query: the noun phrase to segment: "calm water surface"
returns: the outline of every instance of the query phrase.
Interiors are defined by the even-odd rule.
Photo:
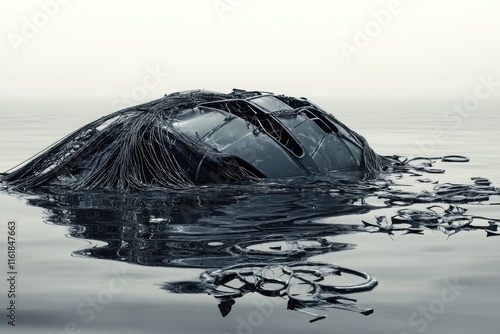
[[[455,203],[470,215],[484,218],[468,228],[449,229],[424,227],[418,232],[370,233],[361,221],[376,222],[376,216],[392,217],[402,208],[425,211],[430,204],[410,202],[403,206],[387,205],[377,191],[355,192],[337,191],[338,180],[346,180],[346,175],[334,175],[329,178],[289,180],[251,185],[208,187],[177,192],[119,194],[113,193],[37,193],[23,194],[0,192],[0,259],[3,277],[7,275],[7,221],[17,221],[17,324],[15,328],[7,325],[7,281],[0,280],[1,333],[327,333],[496,333],[500,319],[500,236],[487,237],[488,220],[500,219],[500,195],[494,194],[482,202]],[[472,177],[487,177],[495,188],[500,186],[500,153],[498,127],[500,123],[500,101],[486,101],[470,116],[444,119],[445,111],[460,101],[441,99],[380,99],[372,100],[315,101],[366,138],[379,154],[439,156],[457,154],[469,157],[469,163],[436,163],[434,167],[446,169],[445,174],[427,174],[420,176],[434,182],[473,185]],[[357,307],[374,309],[373,314],[365,316],[356,312],[330,308],[312,308],[306,310],[327,318],[311,323],[313,316],[287,309],[287,299],[250,293],[235,299],[229,313],[223,318],[216,297],[195,289],[201,273],[241,263],[288,264],[307,260],[335,264],[371,274],[380,282],[373,290],[351,295]],[[69,100],[3,100],[0,105],[0,171],[11,168],[80,126],[110,112],[111,100]],[[417,177],[387,176],[397,184],[393,189],[418,192],[433,189],[434,184],[416,182]],[[335,284],[355,284],[359,278],[345,275],[336,278]],[[432,204],[448,208],[449,204],[436,200]]]

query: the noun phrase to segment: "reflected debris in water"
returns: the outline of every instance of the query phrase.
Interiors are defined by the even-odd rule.
[[[439,157],[431,158],[421,157],[410,159],[400,156],[385,157],[393,161],[387,175],[395,178],[398,182],[394,182],[388,187],[377,193],[378,198],[385,199],[388,206],[409,205],[417,203],[450,203],[454,204],[467,203],[477,203],[489,201],[491,196],[496,196],[500,195],[500,188],[494,187],[488,179],[481,177],[472,177],[473,184],[463,184],[447,183],[439,184],[439,180],[435,180],[428,177],[423,177],[424,175],[441,174],[445,172],[445,169],[435,167],[436,164],[444,162],[451,163],[464,163],[469,161],[468,158],[456,155],[451,156]],[[431,188],[422,190],[418,187],[421,192],[413,191],[405,191],[397,189],[398,186],[406,186],[410,188],[414,188],[418,184],[431,186]],[[403,185],[402,181],[409,182]]]
[[[305,309],[320,309],[333,308],[357,312],[366,315],[373,313],[373,309],[355,306],[356,299],[345,296],[352,293],[372,290],[378,283],[376,279],[366,273],[322,262],[296,262],[287,264],[273,265],[258,263],[247,263],[216,270],[206,270],[200,277],[200,282],[179,282],[167,283],[162,287],[166,290],[177,293],[209,293],[219,300],[219,308],[223,317],[230,313],[236,298],[242,297],[246,294],[255,292],[268,297],[278,297],[287,299],[287,308],[314,316],[310,323],[322,319],[327,316],[305,311]],[[346,286],[332,283],[331,277],[350,275],[362,279],[361,283]]]
[[[297,179],[253,184],[201,187],[179,191],[128,192],[124,193],[101,191],[77,191],[50,189],[26,195],[28,204],[44,208],[47,222],[68,227],[71,237],[105,242],[75,251],[75,255],[151,266],[201,268],[206,269],[199,281],[165,283],[164,288],[170,292],[199,294],[210,292],[217,298],[222,315],[228,315],[238,295],[255,292],[271,297],[288,298],[288,308],[312,315],[311,309],[336,308],[370,314],[373,310],[356,306],[355,300],[345,294],[373,289],[377,282],[368,274],[326,263],[308,262],[309,258],[316,255],[352,249],[355,245],[334,241],[335,236],[365,231],[360,224],[320,222],[314,220],[320,218],[345,217],[349,215],[366,213],[378,207],[366,203],[365,198],[386,187],[386,183],[376,179],[369,181],[346,177],[323,175],[305,182]],[[345,287],[330,282],[330,277],[342,274],[345,278],[366,279],[366,283]],[[227,288],[229,281],[240,281],[243,290],[223,293],[222,287]],[[274,296],[270,285],[278,285]],[[280,273],[278,277],[272,277],[271,272]],[[315,315],[313,321],[325,317]]]
[[[268,242],[264,241],[252,241],[234,245],[231,249],[234,253],[239,254],[248,258],[265,260],[266,259],[288,259],[309,257],[314,255],[318,255],[324,253],[350,249],[349,245],[341,243],[335,243],[323,238],[314,238],[298,240],[286,240],[281,237],[275,237]]]
[[[480,184],[469,185],[445,183],[434,186],[433,190],[431,191],[426,190],[419,193],[397,190],[392,189],[383,193],[378,194],[379,198],[387,199],[389,205],[394,205],[394,202],[398,203],[405,202],[406,204],[421,203],[434,203],[438,202],[451,203],[464,203],[488,201],[491,196],[500,194],[497,188]]]
[[[470,185],[443,183],[433,179],[439,170],[434,160],[426,158],[410,160],[392,156],[393,165],[385,174],[343,173],[330,173],[307,177],[187,188],[180,190],[117,192],[93,190],[79,191],[57,188],[44,188],[20,194],[31,205],[45,208],[47,222],[68,227],[71,237],[105,242],[74,251],[75,255],[149,266],[199,268],[206,269],[198,280],[192,281],[163,283],[163,288],[173,293],[212,294],[219,302],[218,306],[223,317],[229,314],[237,299],[252,291],[271,298],[283,298],[287,300],[287,308],[314,316],[313,322],[326,316],[315,313],[322,309],[335,308],[369,314],[374,310],[357,306],[352,298],[345,294],[374,289],[377,281],[368,274],[327,263],[309,262],[311,256],[352,249],[356,245],[334,241],[335,237],[344,234],[373,232],[413,234],[423,234],[426,229],[439,230],[451,235],[460,231],[483,230],[490,236],[499,235],[499,219],[468,215],[464,205],[491,205],[490,197],[499,198],[500,192],[486,178],[475,177]],[[377,215],[375,222],[361,221],[349,216],[366,214],[374,210],[398,208],[392,217]],[[330,280],[339,274],[363,283],[358,286],[343,287]],[[415,207],[427,202],[428,206],[425,210]],[[460,162],[457,157],[447,159],[453,162]],[[401,191],[401,186],[411,191]]]
[[[46,191],[34,194],[27,199],[28,204],[46,208],[47,222],[70,227],[70,236],[84,239],[102,241],[106,244],[75,251],[76,255],[127,262],[141,265],[207,268],[221,268],[243,262],[270,261],[300,261],[319,254],[350,249],[352,245],[334,242],[328,238],[341,234],[364,231],[360,224],[329,224],[310,221],[318,218],[367,213],[375,207],[364,203],[362,192],[369,193],[361,183],[362,190],[354,191],[355,183],[348,185],[344,183],[351,191],[340,196],[326,191],[299,191],[273,184],[266,186],[261,184],[248,191],[252,186],[234,186],[197,188],[180,192],[151,192],[121,193],[90,191]]]
[[[393,162],[389,165],[389,169],[393,171],[413,173],[418,172],[423,172],[435,174],[441,174],[445,172],[445,169],[437,168],[434,167],[434,164],[439,161],[441,162],[456,163],[465,163],[470,161],[467,157],[456,155],[450,155],[442,157],[419,157],[409,158],[404,156],[394,155],[385,157]]]
[[[442,232],[450,236],[462,231],[467,231],[482,230],[486,231],[488,237],[499,235],[498,227],[500,226],[500,219],[490,218],[465,214],[468,209],[455,205],[450,205],[446,208],[440,205],[434,205],[426,208],[426,210],[420,210],[407,208],[398,210],[396,215],[392,216],[389,222],[386,216],[377,216],[374,223],[361,220],[367,230],[374,233],[385,233],[392,235],[397,231],[406,232],[403,234],[418,234],[423,235],[426,229],[438,231]]]

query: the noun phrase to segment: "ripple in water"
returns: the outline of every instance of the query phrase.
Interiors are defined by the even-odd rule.
[[[400,157],[392,157],[394,164],[384,175],[366,175],[347,173],[331,173],[308,178],[298,178],[250,183],[197,187],[175,190],[136,192],[77,191],[49,188],[26,194],[13,194],[24,198],[31,205],[45,208],[47,223],[68,226],[71,237],[105,242],[74,251],[75,255],[130,263],[148,266],[202,268],[204,273],[190,281],[161,283],[162,288],[172,293],[197,294],[208,293],[214,296],[222,316],[226,316],[238,299],[249,293],[257,293],[267,297],[284,299],[288,308],[312,316],[311,322],[325,318],[326,309],[333,308],[358,312],[367,316],[374,311],[367,305],[356,305],[355,293],[373,289],[378,281],[360,268],[310,260],[311,256],[353,249],[355,245],[336,241],[336,236],[355,233],[386,233],[393,237],[408,234],[424,235],[426,231],[440,231],[450,236],[463,231],[483,231],[489,237],[498,236],[499,218],[474,215],[465,207],[471,204],[485,206],[499,205],[500,191],[485,178],[473,177],[470,184],[440,183],[435,177],[444,172],[443,164],[465,162],[461,157],[452,156],[447,158],[421,158],[410,160]],[[375,215],[373,221],[365,220],[353,223],[340,222],[343,218],[356,214],[365,214],[380,209],[389,210],[392,215]],[[415,205],[427,205],[424,209]]]

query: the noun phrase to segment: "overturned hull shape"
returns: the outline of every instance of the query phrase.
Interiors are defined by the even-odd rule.
[[[166,187],[181,187],[201,183],[300,176],[333,171],[355,171],[378,172],[383,167],[382,158],[373,152],[363,137],[348,128],[335,118],[307,100],[267,93],[238,90],[225,94],[199,90],[169,94],[160,99],[116,112],[90,123],[57,142],[24,164],[4,176],[4,180],[20,189],[54,185],[66,186],[77,189],[94,188],[119,189],[150,189]]]

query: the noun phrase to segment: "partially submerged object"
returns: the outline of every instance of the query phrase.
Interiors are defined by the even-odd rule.
[[[170,94],[157,100],[113,113],[86,125],[57,142],[18,168],[5,175],[4,180],[18,188],[31,188],[51,185],[66,186],[76,189],[94,188],[117,189],[150,189],[166,187],[179,187],[202,183],[265,178],[278,178],[300,176],[335,171],[350,171],[379,172],[383,167],[383,158],[374,153],[363,137],[351,130],[331,115],[305,99],[252,91],[236,90],[228,94],[197,90]]]

